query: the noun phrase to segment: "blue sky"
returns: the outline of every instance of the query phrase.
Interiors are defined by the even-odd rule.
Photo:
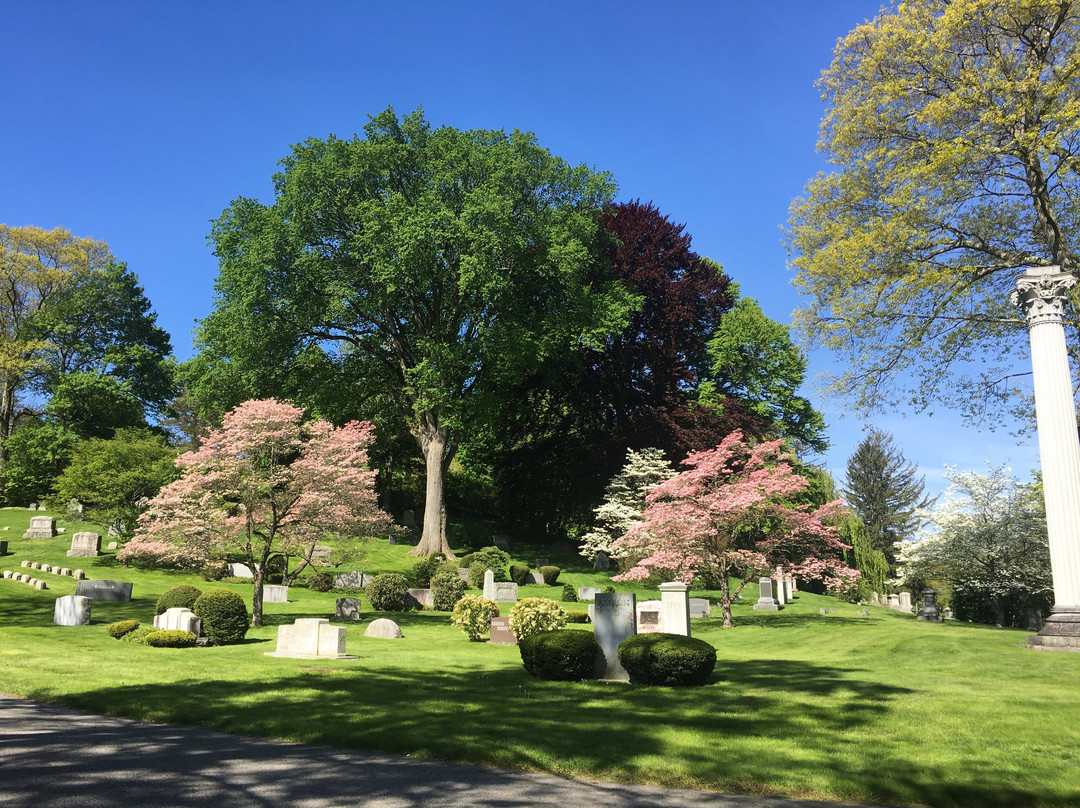
[[[823,107],[813,82],[829,62],[836,39],[879,10],[874,0],[719,0],[665,4],[627,0],[530,3],[494,2],[76,2],[2,0],[0,56],[5,102],[0,137],[0,223],[68,228],[77,235],[101,238],[138,274],[181,359],[190,355],[193,322],[210,312],[217,267],[205,240],[212,220],[238,195],[271,200],[270,178],[290,145],[309,137],[350,136],[389,104],[403,114],[421,104],[433,125],[531,130],[554,154],[614,173],[623,199],[651,200],[675,221],[686,224],[697,252],[715,259],[772,318],[786,323],[798,303],[780,234],[790,201],[824,165],[815,148]],[[912,413],[873,415],[937,492],[945,465],[974,468],[1007,463],[1022,477],[1038,463],[1033,438],[967,428],[950,412]],[[810,388],[808,393],[826,415],[833,448],[822,459],[839,479],[864,425],[843,401],[824,400]],[[810,375],[829,368],[830,356],[812,353]]]

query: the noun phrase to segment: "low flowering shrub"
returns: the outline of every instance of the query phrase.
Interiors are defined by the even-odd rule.
[[[705,641],[680,635],[663,633],[634,635],[622,642],[618,649],[618,659],[628,673],[632,684],[674,686],[699,686],[707,684],[716,662],[716,652],[714,647]]]
[[[125,635],[140,627],[140,622],[136,620],[122,620],[109,625],[106,629],[107,633],[115,639],[120,639]]]
[[[592,632],[576,630],[540,631],[519,640],[519,649],[525,669],[536,678],[554,681],[578,681],[593,677],[595,661],[599,646]]]
[[[567,614],[567,624],[584,624],[592,622],[587,612],[569,611]]]
[[[488,633],[491,619],[499,615],[499,605],[493,601],[474,595],[465,595],[458,600],[454,607],[451,622],[463,630],[471,641],[481,641]]]
[[[556,601],[545,598],[524,598],[516,603],[509,613],[509,627],[520,641],[526,637],[541,631],[550,631],[562,628],[567,624],[567,614]]]
[[[145,639],[145,643],[151,647],[166,648],[182,648],[193,647],[196,643],[197,638],[195,634],[182,630],[157,630],[148,634]]]

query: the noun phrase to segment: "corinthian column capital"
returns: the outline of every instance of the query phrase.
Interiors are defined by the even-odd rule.
[[[1061,272],[1058,266],[1031,268],[1016,280],[1016,290],[1010,296],[1012,303],[1019,308],[1026,318],[1029,327],[1042,323],[1054,322],[1063,323],[1065,303],[1068,298],[1068,291],[1077,284],[1077,280],[1072,274]]]

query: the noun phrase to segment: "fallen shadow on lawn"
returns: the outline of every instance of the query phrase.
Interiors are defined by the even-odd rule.
[[[718,664],[711,687],[686,689],[654,688],[595,682],[564,684],[533,680],[517,665],[485,670],[441,668],[433,657],[429,671],[374,668],[362,657],[358,663],[315,662],[255,681],[206,680],[123,686],[62,697],[71,706],[261,737],[286,739],[335,747],[529,769],[605,779],[649,779],[735,791],[813,788],[824,776],[836,793],[866,801],[943,806],[1069,805],[1080,794],[1018,789],[989,765],[974,759],[948,768],[921,762],[919,748],[891,714],[895,702],[913,691],[876,682],[860,670],[770,659]],[[16,792],[49,783],[51,805],[61,805],[52,792],[77,794],[88,778],[135,771],[115,780],[115,794],[148,777],[168,791],[170,778],[194,777],[209,791],[229,792],[228,805],[264,805],[254,778],[246,778],[250,794],[223,777],[223,766],[249,769],[253,762],[277,760],[280,777],[273,782],[275,804],[293,804],[313,793],[331,792],[341,798],[395,796],[408,805],[441,804],[475,786],[476,770],[428,766],[419,774],[399,759],[372,766],[348,753],[290,747],[268,749],[245,738],[189,739],[188,729],[151,726],[152,741],[91,718],[52,740],[37,729],[13,738],[0,714],[0,768],[17,773]],[[500,800],[475,804],[510,806],[561,804],[540,799],[541,785],[502,771],[482,775],[499,788]],[[603,805],[657,805],[628,798],[623,802],[599,801]],[[72,744],[73,754],[58,755],[55,744]],[[115,804],[141,804],[135,793]]]

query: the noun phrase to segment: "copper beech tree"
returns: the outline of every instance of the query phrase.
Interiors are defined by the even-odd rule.
[[[831,588],[848,588],[860,575],[843,562],[843,550],[850,548],[839,539],[836,523],[847,513],[841,501],[836,500],[817,507],[799,500],[810,484],[807,478],[797,473],[791,463],[792,458],[779,440],[750,445],[738,430],[725,438],[715,449],[691,454],[683,461],[684,471],[654,488],[647,496],[648,505],[639,522],[614,543],[619,553],[639,559],[630,570],[612,579],[617,581],[640,580],[656,576],[688,583],[698,574],[714,579],[720,590],[724,627],[733,627],[731,603],[748,582],[781,564],[786,572],[804,580],[823,580]],[[742,578],[732,591],[729,577]]]
[[[211,431],[198,450],[181,455],[176,462],[182,476],[160,490],[140,519],[136,536],[117,554],[120,561],[151,559],[180,566],[198,566],[232,553],[242,555],[255,574],[251,625],[261,627],[264,577],[270,555],[277,552],[301,557],[297,572],[308,566],[314,544],[328,534],[359,536],[386,529],[390,520],[377,506],[374,490],[375,471],[368,470],[367,449],[374,436],[369,423],[351,422],[338,429],[325,421],[303,422],[303,409],[271,399],[246,401],[224,416],[222,429]]]

